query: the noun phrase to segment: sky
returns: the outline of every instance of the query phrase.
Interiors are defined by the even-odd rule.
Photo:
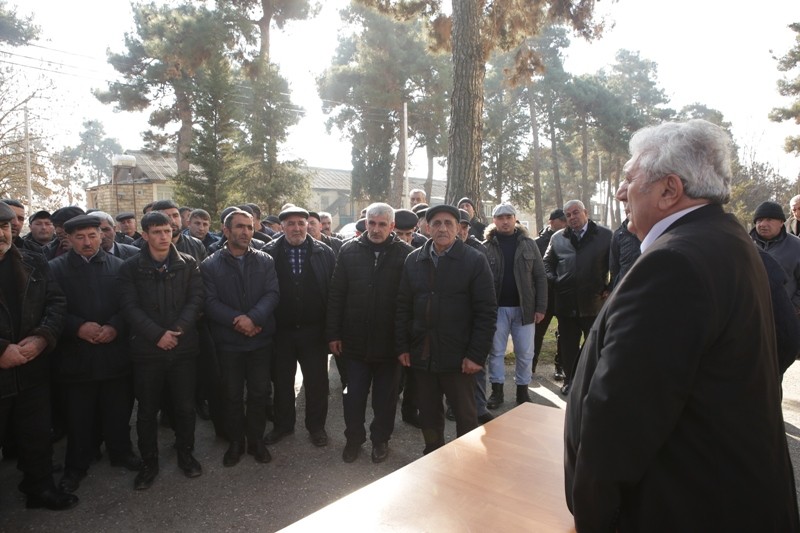
[[[794,33],[786,26],[800,20],[800,3],[796,0],[762,0],[758,3],[730,2],[719,0],[674,0],[668,3],[651,0],[622,0],[595,4],[610,25],[602,39],[588,43],[575,36],[564,65],[571,74],[593,73],[612,64],[617,51],[623,48],[639,52],[641,57],[657,63],[659,85],[666,93],[674,110],[695,102],[720,110],[732,125],[735,139],[747,156],[771,164],[790,180],[800,175],[800,158],[783,153],[783,138],[800,134],[800,124],[770,122],[766,116],[773,107],[789,105],[789,100],[777,94],[776,83],[780,76],[773,56],[783,56],[793,45]],[[147,113],[118,113],[95,99],[90,90],[105,87],[116,73],[106,62],[106,50],[123,51],[124,33],[133,28],[129,1],[123,0],[83,0],[77,4],[60,0],[8,0],[23,15],[32,14],[42,34],[37,46],[1,50],[11,55],[0,54],[0,62],[16,63],[33,86],[45,78],[51,79],[56,89],[41,106],[48,109],[43,125],[47,137],[54,146],[76,145],[83,120],[96,119],[102,121],[107,135],[118,139],[125,150],[141,148],[141,132],[147,129]],[[282,154],[288,158],[303,158],[311,166],[350,169],[350,145],[335,133],[327,135],[314,79],[328,66],[336,47],[339,22],[338,12],[348,0],[326,0],[316,19],[295,22],[272,32],[271,54],[290,83],[293,102],[306,108],[305,116],[292,130]],[[424,176],[427,168],[423,152],[411,158],[409,176]],[[444,169],[438,169],[437,177],[444,177]]]

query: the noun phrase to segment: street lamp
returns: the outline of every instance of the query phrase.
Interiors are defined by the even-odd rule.
[[[128,171],[136,167],[136,156],[125,154],[112,155],[112,164],[113,168],[112,177],[112,182],[114,186],[114,193],[116,205],[116,211],[115,215],[119,213],[118,175],[118,172],[122,169],[128,169]],[[135,183],[134,186],[133,195],[134,207],[134,211],[136,210],[135,203]],[[131,178],[132,184],[133,182],[133,178]]]

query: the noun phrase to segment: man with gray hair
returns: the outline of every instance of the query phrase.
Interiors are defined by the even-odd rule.
[[[722,210],[730,195],[730,139],[724,129],[700,119],[683,123],[666,123],[638,131],[630,141],[631,158],[624,166],[625,178],[615,196],[630,207],[631,226],[642,243],[642,254],[616,288],[595,321],[575,371],[567,407],[565,435],[565,478],[567,503],[574,516],[577,531],[800,531],[794,481],[781,410],[781,395],[774,326],[767,275],[756,248],[735,218]]]
[[[114,226],[114,220],[108,213],[101,211],[94,211],[88,215],[99,219],[100,223],[99,229],[101,236],[101,247],[104,251],[121,259],[125,260],[139,253],[140,249],[132,244],[127,244],[119,242],[115,239],[116,233]]]
[[[567,227],[556,232],[552,237],[544,257],[544,266],[555,292],[555,315],[558,321],[559,335],[558,340],[562,363],[565,373],[564,384],[561,389],[562,394],[568,393],[573,372],[580,353],[582,335],[585,339],[609,292],[609,256],[612,231],[589,219],[587,210],[581,200],[571,200],[564,205]]]
[[[787,233],[797,236],[800,236],[800,224],[798,224],[798,220],[800,220],[800,195],[797,195],[791,198],[789,205],[792,215],[785,223]]]

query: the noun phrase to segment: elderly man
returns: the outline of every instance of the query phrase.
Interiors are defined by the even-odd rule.
[[[302,370],[306,401],[305,424],[313,446],[326,446],[329,440],[325,427],[327,418],[329,385],[328,378],[328,349],[324,332],[329,286],[335,263],[335,257],[330,247],[312,238],[307,232],[308,210],[292,206],[283,210],[279,216],[283,233],[280,237],[268,243],[264,250],[272,256],[275,262],[281,297],[275,315],[277,325],[275,355],[272,366],[272,377],[275,393],[274,405],[275,413],[274,428],[264,437],[267,444],[274,444],[293,432],[296,420],[294,383],[298,364]]]
[[[409,191],[409,207],[412,208],[417,205],[427,203],[427,198],[426,194],[424,190],[415,188]]]
[[[58,356],[54,362],[54,375],[65,390],[68,437],[64,474],[58,486],[65,492],[75,492],[84,477],[97,450],[96,433],[101,434],[113,466],[121,466],[136,472],[142,465],[132,451],[129,426],[132,405],[131,364],[125,338],[126,327],[116,290],[116,279],[123,261],[104,252],[101,245],[100,218],[95,213],[72,218],[63,225],[71,244],[71,251],[53,260],[50,265],[54,277],[64,291],[67,301],[67,312]],[[113,226],[109,226],[113,244]]]
[[[800,195],[792,197],[789,204],[792,215],[785,223],[786,231],[790,234],[797,236],[800,236],[800,215]]]
[[[565,474],[567,502],[579,531],[800,531],[798,509],[782,414],[774,325],[767,276],[757,250],[735,218],[722,210],[730,195],[730,139],[723,129],[701,119],[682,123],[666,123],[638,131],[630,141],[631,159],[624,165],[625,178],[617,193],[617,200],[629,203],[631,224],[642,243],[642,255],[614,291],[595,322],[575,372],[567,408],[565,438]]]
[[[534,348],[535,352],[532,367],[532,373],[535,373],[545,335],[548,329],[554,315],[555,303],[555,293],[552,279],[548,279],[548,300],[547,309],[541,322],[538,323],[535,331],[534,344]],[[544,256],[549,245],[551,239],[555,232],[565,228],[567,225],[566,218],[563,209],[557,208],[550,213],[547,226],[541,231],[535,241],[542,257]],[[556,381],[563,381],[565,377],[562,366],[560,353],[557,349],[554,359],[555,372],[553,376]]]
[[[272,460],[263,440],[266,423],[267,391],[270,361],[274,345],[275,323],[274,313],[279,301],[278,282],[272,257],[250,246],[254,230],[254,217],[243,210],[235,210],[226,217],[223,228],[227,242],[222,249],[203,262],[201,268],[206,292],[205,309],[217,351],[225,397],[224,408],[230,445],[223,458],[223,465],[229,467],[237,464],[245,450],[245,437],[247,437],[247,451],[261,464]],[[245,382],[247,386],[247,412],[243,408]]]
[[[764,201],[756,208],[753,218],[754,228],[750,231],[750,236],[757,245],[776,260],[786,273],[786,281],[784,287],[793,304],[796,314],[800,314],[800,238],[788,233],[784,225],[786,218],[779,203],[768,201]]]
[[[16,440],[19,454],[18,466],[25,476],[18,487],[27,497],[27,508],[69,509],[78,503],[78,498],[56,488],[52,476],[52,445],[50,439],[50,379],[48,355],[53,349],[62,330],[66,305],[63,293],[49,274],[48,261],[39,253],[16,249],[12,242],[11,222],[17,215],[7,204],[0,202],[0,304],[4,311],[0,315],[0,443],[11,433]]]
[[[561,390],[562,394],[568,394],[571,378],[581,350],[581,335],[585,339],[608,294],[609,288],[609,257],[612,232],[589,219],[587,210],[580,200],[573,200],[565,203],[564,210],[568,226],[554,234],[543,259],[548,278],[553,282],[555,294],[555,314],[558,320],[559,350],[566,376]]]
[[[405,261],[398,297],[396,319],[396,348],[401,364],[413,369],[417,386],[419,414],[426,454],[444,445],[445,415],[442,398],[444,394],[450,401],[456,420],[457,435],[461,436],[478,426],[475,398],[475,374],[484,366],[491,344],[497,317],[496,300],[491,271],[485,255],[466,245],[458,238],[459,212],[453,205],[439,205],[428,208],[426,215],[432,238],[410,254]]]
[[[123,260],[123,261],[139,253],[140,249],[132,244],[119,243],[115,238],[116,233],[114,229],[113,219],[109,214],[102,211],[94,211],[88,215],[97,218],[99,222],[99,229],[101,236],[101,246],[104,251]]]
[[[135,240],[141,238],[141,234],[137,230],[137,224],[134,212],[121,212],[115,218],[120,233],[121,233]]]
[[[487,228],[485,244],[493,277],[498,306],[498,318],[488,365],[492,393],[487,403],[488,409],[497,409],[504,401],[505,366],[504,361],[509,334],[513,342],[516,368],[515,377],[517,405],[531,401],[528,390],[532,375],[532,364],[534,356],[534,336],[536,324],[543,319],[547,306],[547,277],[538,248],[523,226],[517,224],[515,208],[510,204],[500,204],[493,209],[493,224]]]
[[[400,367],[394,352],[394,320],[398,289],[404,261],[413,248],[394,235],[394,210],[386,203],[374,203],[367,208],[367,232],[345,244],[340,252],[333,275],[328,303],[327,328],[326,334],[331,352],[344,360],[348,379],[347,391],[343,395],[347,442],[343,452],[343,460],[349,463],[355,460],[366,437],[364,425],[367,398],[371,390],[374,419],[370,427],[370,439],[372,443],[372,462],[383,462],[388,456],[388,442],[393,432],[397,401]]]

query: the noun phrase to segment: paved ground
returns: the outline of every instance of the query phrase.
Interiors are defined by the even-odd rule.
[[[177,468],[170,430],[160,429],[161,472],[152,489],[140,492],[132,489],[134,473],[110,467],[106,458],[94,465],[78,491],[82,503],[71,511],[57,512],[25,509],[23,496],[15,488],[21,477],[13,462],[0,462],[0,531],[82,532],[175,531],[276,531],[349,493],[421,457],[423,445],[419,430],[402,422],[399,413],[388,460],[378,466],[370,462],[368,443],[356,463],[346,464],[340,459],[344,444],[341,391],[335,365],[331,369],[331,391],[328,430],[332,442],[325,448],[316,448],[309,441],[301,421],[297,432],[269,449],[274,457],[270,464],[260,466],[248,455],[235,468],[221,466],[226,444],[215,437],[210,422],[198,421],[196,436],[196,455],[205,472],[200,478],[187,480]],[[784,409],[791,452],[796,465],[800,459],[800,364],[795,364],[786,375]],[[531,395],[537,403],[563,408],[564,404],[556,383],[551,380],[553,365],[541,365],[531,387]],[[507,365],[505,393],[508,400],[498,413],[505,412],[514,406],[513,367]],[[56,461],[63,461],[64,441],[56,446]],[[455,423],[447,422],[448,439],[455,438]],[[298,398],[298,416],[303,417],[303,394]]]

